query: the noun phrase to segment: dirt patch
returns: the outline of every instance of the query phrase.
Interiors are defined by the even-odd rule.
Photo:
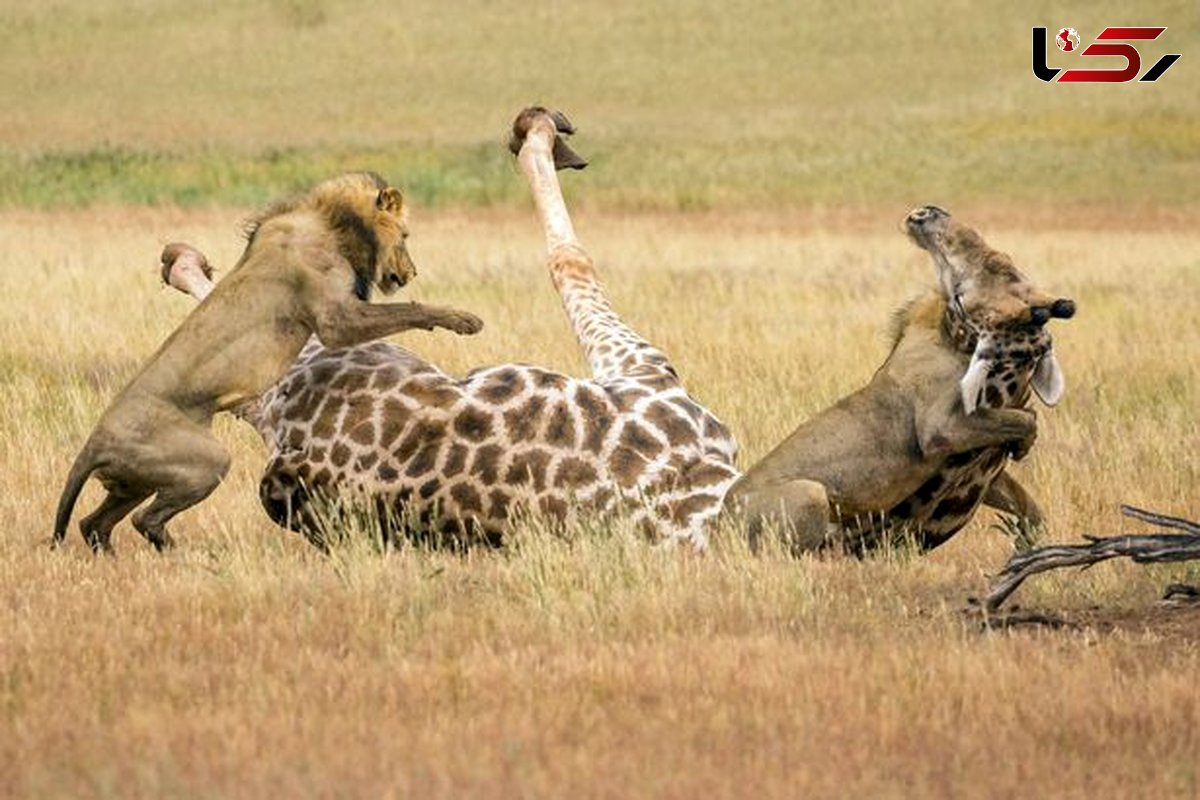
[[[1033,609],[1016,606],[985,616],[973,608],[967,611],[968,616],[977,617],[981,630],[1029,630],[1033,629],[1090,632],[1100,635],[1118,634],[1135,637],[1145,637],[1168,643],[1190,644],[1200,641],[1200,603],[1195,602],[1179,605],[1162,602],[1140,608],[1107,608],[1097,607],[1061,611],[1052,609]]]

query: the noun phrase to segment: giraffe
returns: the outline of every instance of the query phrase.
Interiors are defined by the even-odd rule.
[[[280,525],[299,531],[318,547],[327,547],[316,499],[327,494],[362,499],[383,519],[400,517],[441,543],[503,543],[513,517],[525,510],[566,522],[581,508],[598,514],[624,508],[650,539],[705,548],[709,523],[719,514],[724,494],[736,478],[736,444],[728,429],[714,414],[691,397],[665,354],[638,335],[614,310],[573,227],[555,170],[587,165],[564,141],[575,130],[563,114],[532,106],[516,117],[510,146],[531,189],[545,237],[550,275],[591,370],[591,378],[576,378],[528,364],[504,364],[475,370],[455,379],[409,351],[384,341],[332,350],[311,339],[283,378],[240,412],[263,436],[270,451],[259,494],[267,513]],[[203,256],[193,249],[184,257],[164,261],[164,274],[173,287],[200,296],[211,286]]]
[[[768,522],[782,529],[794,550],[812,550],[836,544],[862,554],[898,532],[913,536],[922,550],[938,546],[963,527],[983,503],[1015,515],[1023,529],[1040,526],[1043,517],[1034,500],[1006,470],[1010,460],[1024,458],[1036,438],[1036,418],[1027,407],[1034,392],[1047,405],[1057,404],[1065,385],[1045,324],[1052,318],[1069,318],[1076,312],[1074,302],[1038,291],[1005,254],[990,249],[979,234],[933,205],[912,211],[904,221],[910,238],[931,255],[939,280],[939,291],[913,301],[897,315],[892,351],[869,384],[808,421],[754,466],[731,488],[727,506],[747,523],[753,542]]]

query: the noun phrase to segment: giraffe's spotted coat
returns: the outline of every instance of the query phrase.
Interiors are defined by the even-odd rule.
[[[305,506],[317,490],[353,497],[384,498],[390,513],[421,521],[436,532],[456,540],[501,541],[517,506],[563,521],[578,509],[604,513],[623,506],[652,538],[704,544],[708,523],[718,514],[725,492],[738,475],[733,465],[737,447],[725,424],[690,397],[664,355],[635,335],[609,308],[586,256],[573,248],[552,261],[553,275],[568,270],[572,279],[556,281],[596,377],[578,379],[534,366],[509,364],[475,370],[462,379],[452,378],[404,349],[380,341],[346,350],[327,350],[312,340],[283,379],[261,398],[255,422],[273,450],[259,490],[266,509],[278,523],[303,530],[312,523]]]

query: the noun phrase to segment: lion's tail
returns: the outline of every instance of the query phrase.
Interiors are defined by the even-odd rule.
[[[63,542],[74,506],[83,487],[90,475],[99,465],[94,457],[90,442],[80,453],[73,464],[68,475],[65,487],[59,501],[55,520],[54,533],[54,542],[56,546]]]

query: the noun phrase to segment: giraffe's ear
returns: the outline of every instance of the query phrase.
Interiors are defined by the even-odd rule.
[[[401,191],[394,187],[387,187],[379,192],[376,201],[376,207],[380,210],[396,216],[400,215],[403,209],[403,199]]]
[[[1052,349],[1041,358],[1036,366],[1032,380],[1032,386],[1043,403],[1048,406],[1054,406],[1061,400],[1065,387],[1065,380],[1061,368]]]

